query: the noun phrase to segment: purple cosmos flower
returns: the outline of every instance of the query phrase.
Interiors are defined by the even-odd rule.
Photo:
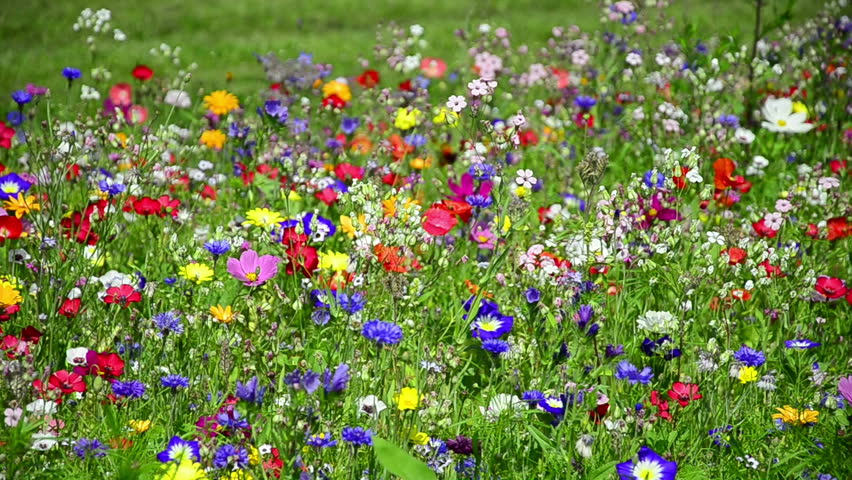
[[[253,376],[249,381],[244,384],[238,380],[236,384],[236,396],[242,400],[259,405],[261,405],[267,389],[267,387],[259,387],[259,381],[257,376]]]
[[[471,230],[470,237],[474,242],[478,244],[479,248],[484,249],[493,250],[495,247],[496,236],[490,229],[487,224],[481,223],[476,223]]]
[[[351,444],[356,447],[363,446],[371,446],[373,442],[372,438],[374,433],[369,429],[366,430],[361,427],[345,427],[342,431],[341,435],[344,441]]]
[[[227,264],[228,272],[233,276],[242,282],[246,286],[256,286],[261,285],[273,277],[278,273],[278,264],[280,258],[270,255],[259,256],[254,250],[246,250],[241,255],[239,261],[235,258],[229,258]]]
[[[403,337],[402,329],[396,324],[392,322],[386,322],[379,320],[372,320],[364,324],[362,330],[362,335],[367,339],[375,342],[379,345],[390,345],[399,343]]]
[[[74,453],[82,460],[89,458],[98,458],[106,456],[109,447],[96,439],[80,438],[76,443],[73,448]]]
[[[623,360],[617,365],[616,369],[615,378],[622,380],[628,380],[632,386],[633,385],[640,383],[647,385],[654,376],[651,367],[646,366],[641,371],[627,360]]]
[[[785,341],[785,347],[788,349],[797,349],[804,350],[814,348],[820,346],[821,344],[817,342],[814,342],[808,339],[797,339],[795,340],[791,340]]]
[[[677,463],[673,462],[667,461],[648,447],[644,446],[640,448],[638,455],[635,459],[618,464],[616,468],[620,480],[633,480],[637,479],[650,480],[675,480],[677,472]]]
[[[757,351],[743,344],[741,348],[733,354],[735,359],[746,366],[755,367],[759,367],[765,363],[766,359],[765,355],[762,351]]]
[[[455,195],[448,198],[457,201],[464,201],[467,196],[477,194],[485,197],[489,196],[493,185],[492,181],[482,181],[478,189],[474,185],[474,177],[468,173],[464,173],[461,178],[461,182],[457,184],[450,179],[448,179],[448,186]]]
[[[157,459],[164,464],[171,461],[180,462],[186,460],[198,462],[201,458],[199,441],[190,441],[184,440],[178,436],[173,436],[170,440],[165,450],[164,450],[157,455]]]
[[[249,456],[248,452],[245,448],[228,444],[224,444],[215,453],[213,461],[213,466],[218,469],[222,469],[233,466],[238,469],[246,468],[249,463]]]

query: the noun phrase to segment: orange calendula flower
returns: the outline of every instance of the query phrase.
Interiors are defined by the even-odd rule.
[[[202,133],[200,140],[202,144],[209,148],[217,150],[221,150],[223,147],[227,138],[225,134],[219,130],[207,130]]]
[[[346,83],[337,80],[333,80],[323,85],[322,90],[324,99],[335,95],[345,102],[351,101],[352,97],[351,91],[349,87]]]
[[[786,405],[782,408],[777,408],[778,413],[772,415],[772,419],[781,419],[784,423],[792,425],[805,425],[811,423],[817,423],[819,419],[819,412],[817,411],[806,409],[798,410],[789,405]]]
[[[217,90],[204,97],[204,104],[210,111],[217,115],[224,115],[239,108],[239,102],[236,96],[225,90]]]
[[[25,197],[22,193],[18,193],[17,197],[10,197],[8,201],[4,201],[4,208],[8,211],[13,212],[17,218],[21,218],[25,215],[30,213],[33,211],[40,211],[40,205],[37,201],[37,197],[30,195]]]
[[[236,315],[231,306],[225,306],[218,305],[210,307],[209,313],[218,321],[226,324],[231,323],[234,319]]]
[[[466,285],[471,294],[475,296],[479,294],[481,287],[473,283],[471,280],[468,279],[464,281]],[[493,298],[493,294],[489,292],[485,291],[483,294],[484,297],[489,298]]]

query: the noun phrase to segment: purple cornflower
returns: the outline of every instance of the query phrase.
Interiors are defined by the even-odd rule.
[[[460,435],[454,438],[447,439],[445,443],[447,448],[451,451],[457,454],[464,455],[469,455],[473,453],[473,445],[471,439],[462,435]]]
[[[306,442],[307,445],[318,448],[327,448],[331,447],[336,446],[338,442],[333,439],[333,435],[330,433],[321,433],[309,436]]]
[[[539,302],[541,298],[541,292],[537,289],[532,287],[523,292],[527,302],[531,304]]]
[[[115,395],[119,397],[132,398],[139,398],[143,396],[146,390],[145,384],[137,380],[133,380],[125,382],[117,381],[112,384],[112,390]]]
[[[489,207],[494,203],[490,196],[485,196],[477,194],[472,195],[468,195],[465,197],[465,201],[474,207],[481,208],[487,208]]]
[[[375,342],[379,345],[390,345],[399,343],[403,337],[403,333],[401,327],[392,322],[386,322],[379,320],[372,320],[364,324],[362,330],[362,335],[367,339]]]
[[[575,98],[574,102],[580,109],[584,110],[588,110],[595,106],[597,102],[595,98],[587,96],[579,96]]]
[[[737,128],[739,125],[739,119],[736,115],[730,114],[724,114],[719,116],[716,120],[717,123],[721,125],[726,127]]]
[[[246,250],[241,255],[239,259],[233,258],[229,258],[227,264],[228,272],[237,279],[243,282],[244,285],[252,287],[261,285],[273,277],[278,273],[278,264],[281,258],[271,255],[266,255],[260,256],[253,250]]]
[[[62,75],[69,81],[69,85],[75,80],[81,78],[82,74],[80,70],[76,68],[70,67],[65,67],[62,71]]]
[[[74,453],[82,460],[89,458],[98,458],[106,456],[109,447],[96,439],[80,438],[75,444],[73,448]]]
[[[231,430],[250,429],[250,425],[238,410],[233,409],[231,410],[227,410],[217,415],[216,420],[218,424]]]
[[[225,254],[231,250],[231,247],[228,241],[224,240],[213,240],[205,243],[204,246],[205,249],[216,258],[220,256]]]
[[[228,444],[224,444],[215,453],[213,461],[213,466],[218,469],[224,469],[232,466],[236,469],[242,469],[247,467],[249,463],[249,456],[248,452],[245,448]]]
[[[592,319],[594,315],[594,311],[592,306],[588,305],[581,305],[578,310],[576,318],[577,324],[580,330],[584,330],[588,324]]]
[[[739,350],[734,353],[734,358],[745,366],[758,367],[764,364],[766,360],[765,355],[763,352],[755,350],[743,344]]]
[[[189,379],[180,375],[175,374],[172,374],[164,376],[160,379],[162,387],[170,388],[174,390],[181,388],[189,388]]]
[[[259,405],[261,405],[267,389],[267,387],[259,387],[259,381],[257,376],[253,376],[249,381],[244,384],[238,380],[236,384],[236,396],[242,400]]]
[[[363,294],[359,292],[354,293],[350,295],[341,292],[337,294],[337,300],[339,307],[349,314],[352,315],[362,310],[366,304],[366,300]]]
[[[482,341],[482,349],[487,351],[495,355],[499,355],[508,352],[510,348],[510,346],[506,341],[498,339],[487,339]]]
[[[165,312],[155,315],[152,320],[155,326],[160,330],[159,335],[160,337],[167,336],[170,332],[178,335],[184,333],[184,328],[178,315],[173,312]]]
[[[492,165],[485,163],[477,163],[470,166],[468,172],[475,180],[482,181],[490,180],[494,176],[495,172],[494,168]]]
[[[522,401],[533,403],[537,403],[545,399],[545,396],[543,392],[536,390],[531,390],[523,392],[522,397]]]
[[[622,380],[628,380],[633,385],[640,383],[647,385],[649,384],[654,375],[653,375],[651,367],[646,366],[641,371],[627,360],[623,360],[617,365],[616,369],[615,378]]]
[[[111,183],[105,180],[101,180],[98,184],[100,190],[105,193],[112,197],[119,195],[125,191],[126,191],[126,186],[120,183]]]
[[[373,442],[372,438],[374,433],[369,429],[366,430],[361,427],[345,427],[342,431],[341,436],[344,441],[351,444],[356,447],[363,446],[372,446]]]
[[[619,345],[615,346],[611,344],[608,344],[605,349],[605,358],[613,358],[624,354],[624,349],[623,345]]]
[[[32,94],[25,90],[17,90],[19,91],[14,91],[11,95],[12,98],[18,105],[20,107],[32,101]]]
[[[188,441],[174,435],[170,440],[165,450],[157,454],[157,458],[160,462],[165,463],[172,461],[180,462],[184,460],[194,461],[198,462],[201,458],[199,441]]]

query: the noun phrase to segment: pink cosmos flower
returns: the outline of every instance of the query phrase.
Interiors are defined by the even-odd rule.
[[[448,179],[448,185],[450,189],[455,195],[450,197],[450,199],[461,202],[466,201],[466,196],[477,194],[487,198],[490,193],[494,184],[490,181],[482,181],[478,189],[475,188],[474,183],[474,177],[468,173],[462,175],[460,183],[456,184],[453,180]]]
[[[275,256],[270,255],[258,256],[257,252],[253,250],[247,250],[241,254],[239,261],[235,258],[229,258],[227,264],[228,272],[233,276],[242,282],[246,286],[257,286],[261,285],[273,277],[278,273],[278,264],[281,259]]]
[[[839,393],[843,396],[846,401],[852,403],[852,375],[840,379],[838,385],[838,389]]]

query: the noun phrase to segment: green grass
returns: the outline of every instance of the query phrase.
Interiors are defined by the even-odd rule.
[[[551,26],[576,24],[586,29],[597,28],[601,11],[597,2],[586,0],[491,0],[487,1],[455,0],[376,0],[362,3],[345,0],[271,2],[264,0],[210,0],[205,2],[172,0],[117,0],[99,4],[81,0],[32,0],[11,8],[0,9],[0,33],[5,42],[0,55],[0,92],[7,92],[24,87],[27,81],[61,89],[64,81],[59,73],[64,66],[73,66],[83,69],[85,76],[94,65],[109,64],[116,78],[125,78],[136,63],[147,63],[156,69],[161,66],[147,52],[161,43],[182,47],[184,63],[199,63],[195,85],[224,86],[227,71],[233,73],[232,89],[240,93],[256,92],[265,82],[263,72],[252,53],[274,52],[283,57],[291,57],[302,51],[315,53],[315,60],[334,64],[341,75],[352,75],[359,70],[358,55],[371,59],[377,24],[394,20],[404,25],[418,23],[425,27],[431,54],[451,59],[463,56],[453,35],[454,28],[477,26],[481,21],[510,28],[515,46],[526,42],[535,45],[547,40]],[[678,3],[669,10],[682,26],[693,21],[702,33],[749,36],[753,25],[753,2],[746,0],[693,0]],[[97,61],[93,64],[86,48],[84,34],[72,31],[71,27],[82,8],[111,8],[114,27],[122,29],[129,38],[124,44],[104,40]],[[797,18],[816,10],[821,2],[801,2],[796,8]],[[780,8],[787,0],[770,0],[771,8]]]

